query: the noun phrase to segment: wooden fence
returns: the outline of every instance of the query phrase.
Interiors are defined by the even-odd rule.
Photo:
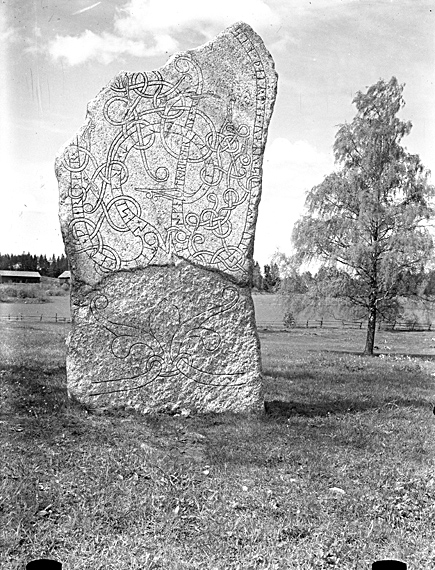
[[[275,321],[257,321],[258,328],[262,329],[285,330],[290,330],[296,328],[352,329],[361,329],[363,330],[367,328],[367,321],[326,320],[318,319],[309,319],[307,320],[296,320],[288,326],[284,326],[283,322]],[[397,322],[378,322],[376,326],[377,330],[392,331],[431,331],[432,323],[422,323],[409,321]]]
[[[291,330],[295,328],[310,328],[333,329],[366,329],[367,325],[367,321],[358,321],[310,319],[306,320],[296,320],[288,326],[277,320],[271,321],[257,320],[257,325],[259,329],[274,330]],[[56,314],[54,315],[29,315],[21,314],[0,316],[0,322],[22,322],[59,323],[64,324],[71,323],[71,318]],[[402,322],[379,322],[377,325],[377,330],[392,331],[432,331],[432,323],[423,323],[408,321]]]
[[[61,316],[56,313],[54,316],[40,314],[38,315],[32,315],[20,314],[12,315],[0,316],[0,322],[12,322],[23,321],[51,323],[63,323],[61,324],[71,323],[71,318],[69,317]]]

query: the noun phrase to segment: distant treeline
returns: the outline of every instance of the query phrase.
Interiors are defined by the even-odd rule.
[[[69,270],[68,261],[65,255],[57,256],[53,255],[49,258],[45,255],[32,255],[29,253],[23,253],[18,255],[12,254],[0,254],[0,270],[38,271],[42,276],[57,277],[66,270]],[[269,265],[265,265],[262,271],[258,262],[254,262],[253,275],[253,286],[257,291],[271,292],[275,292],[279,289],[281,282],[280,272],[277,264],[273,263]]]
[[[10,254],[0,254],[0,270],[38,271],[43,276],[53,277],[55,278],[68,269],[68,262],[65,255],[58,256],[52,255],[51,259],[44,255],[32,255],[29,253],[23,253],[18,255]]]
[[[281,280],[279,268],[277,264],[272,262],[270,265],[264,265],[263,272],[258,262],[254,262],[252,281],[252,285],[255,290],[262,292],[266,292],[273,293],[278,291],[281,284]]]
[[[290,259],[281,254],[288,264],[276,263],[272,260],[269,265],[264,265],[263,271],[258,262],[254,261],[252,281],[252,287],[258,291],[295,295],[312,293],[313,289],[324,289],[324,284],[330,283],[336,276],[337,270],[332,268],[328,269],[323,267],[316,273],[312,274],[310,271],[300,272],[292,266]],[[435,295],[435,269],[422,270],[418,273],[403,272],[398,295],[410,297],[415,296],[426,301],[429,297],[433,302]],[[323,290],[316,295],[324,298],[329,295]],[[284,269],[279,269],[282,264]],[[340,297],[337,293],[334,297]]]

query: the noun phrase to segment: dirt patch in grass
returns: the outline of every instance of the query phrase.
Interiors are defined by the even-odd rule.
[[[31,558],[46,557],[61,560],[66,570],[115,568],[121,570],[184,569],[318,569],[366,570],[372,561],[383,557],[404,558],[412,569],[435,567],[433,539],[435,529],[433,460],[432,365],[424,349],[422,357],[362,358],[356,353],[360,338],[321,339],[272,334],[261,336],[265,373],[266,413],[261,416],[214,414],[188,418],[159,415],[145,417],[125,411],[98,414],[69,400],[66,391],[64,328],[49,325],[25,327],[18,324],[1,329],[2,389],[0,427],[3,444],[0,451],[0,566],[6,570],[22,570]]]

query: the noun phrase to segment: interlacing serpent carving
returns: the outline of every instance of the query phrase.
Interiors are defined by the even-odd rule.
[[[245,374],[243,370],[221,372],[211,368],[210,356],[218,354],[222,348],[222,337],[215,329],[216,317],[233,309],[239,299],[239,293],[235,287],[225,287],[222,291],[221,299],[193,316],[190,307],[183,319],[183,308],[178,307],[168,298],[163,299],[142,318],[140,324],[128,319],[115,320],[110,312],[108,295],[101,293],[95,294],[90,305],[92,316],[102,329],[109,333],[111,355],[127,365],[128,375],[93,380],[93,384],[97,386],[90,395],[95,396],[108,393],[139,390],[154,382],[178,377],[187,378],[197,383],[209,386],[243,385],[245,382],[238,383],[237,378]]]
[[[126,74],[119,76],[111,86],[103,107],[105,144],[97,143],[101,126],[91,118],[83,132],[65,152],[62,165],[70,174],[70,199],[72,214],[69,231],[77,253],[86,253],[93,261],[96,268],[101,274],[155,264],[173,254],[204,266],[230,272],[247,273],[246,249],[253,230],[246,222],[252,215],[253,201],[259,191],[260,177],[254,132],[262,128],[264,109],[257,110],[256,122],[251,125],[234,123],[233,114],[234,98],[229,100],[221,124],[216,125],[207,111],[207,104],[223,106],[218,95],[207,92],[201,69],[191,56],[183,55],[174,59],[172,80],[165,79],[160,72]]]

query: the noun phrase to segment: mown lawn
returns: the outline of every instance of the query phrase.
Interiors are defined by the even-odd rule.
[[[299,331],[261,334],[266,393],[266,413],[261,418],[216,414],[198,417],[165,416],[143,417],[136,414],[97,414],[67,401],[64,361],[64,325],[12,323],[0,325],[1,382],[0,535],[0,568],[22,570],[28,561],[39,556],[62,560],[65,570],[285,569],[338,568],[342,570],[369,569],[372,561],[384,557],[402,558],[415,570],[435,568],[435,482],[432,403],[434,366],[432,333],[401,333],[376,340],[387,356],[369,358],[358,355],[363,345],[361,331]]]

